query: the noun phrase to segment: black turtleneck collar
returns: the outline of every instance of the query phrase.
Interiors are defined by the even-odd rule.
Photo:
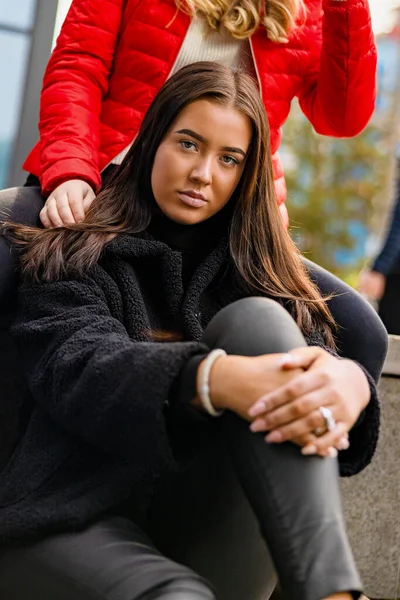
[[[186,225],[174,222],[160,211],[154,215],[147,231],[153,238],[166,244],[172,249],[181,253],[182,257],[182,281],[184,289],[186,289],[195,270],[205,258],[219,243],[228,238],[231,219],[233,211],[233,203],[228,203],[224,208],[215,215],[200,223],[192,225]]]
[[[228,238],[229,232],[229,228],[232,216],[232,207],[228,203],[223,209],[213,216],[206,220],[193,225],[187,225],[174,222],[159,210],[155,213],[147,230],[153,238],[166,244],[172,249],[180,252],[184,255],[192,255],[194,254],[203,256],[209,252],[221,241]]]

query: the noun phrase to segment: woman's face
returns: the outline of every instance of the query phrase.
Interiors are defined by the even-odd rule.
[[[156,202],[163,213],[173,221],[188,225],[198,223],[207,219],[219,212],[228,202],[240,179],[244,169],[247,155],[252,136],[252,126],[249,118],[237,110],[207,99],[201,99],[190,104],[183,109],[166,134],[156,153],[151,176],[152,189]]]

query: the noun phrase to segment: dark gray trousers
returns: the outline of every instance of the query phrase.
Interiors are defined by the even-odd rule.
[[[230,412],[214,422],[217,428],[216,443],[210,438],[208,451],[190,470],[183,482],[178,480],[170,495],[164,499],[161,515],[154,509],[145,534],[131,519],[117,514],[104,516],[83,531],[61,534],[3,549],[0,555],[0,596],[2,600],[55,600],[125,600],[180,599],[184,600],[219,599],[253,600],[269,597],[268,580],[273,579],[270,561],[266,547],[255,577],[266,576],[261,588],[255,589],[252,581],[240,581],[250,572],[247,563],[253,541],[246,541],[247,519],[238,509],[233,480],[224,479],[224,472],[232,470],[249,502],[273,559],[285,596],[290,600],[319,600],[339,591],[352,591],[357,599],[361,586],[343,525],[336,459],[303,456],[294,444],[270,445],[265,442],[262,435],[250,432],[248,424]],[[204,341],[212,348],[224,348],[228,353],[248,355],[283,352],[306,344],[299,329],[286,311],[274,301],[259,298],[248,298],[234,303],[219,312],[205,330]],[[226,534],[226,515],[235,515],[229,527],[243,530],[242,544],[221,546],[218,540]],[[204,552],[215,573],[221,571],[216,591],[192,569],[207,575],[202,558]],[[166,556],[177,557],[176,548],[193,522],[196,533],[188,535],[182,558],[191,568],[179,564]],[[217,463],[221,466],[221,479],[209,497],[212,473]],[[224,589],[224,579],[231,579],[244,590],[240,596]],[[204,551],[192,561],[195,546],[203,546]],[[148,534],[155,540],[163,553],[156,550]],[[241,557],[235,569],[235,554]]]

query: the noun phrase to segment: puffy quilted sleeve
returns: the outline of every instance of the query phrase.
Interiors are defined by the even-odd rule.
[[[73,0],[45,73],[41,98],[39,129],[42,167],[41,184],[44,194],[49,194],[55,187],[66,179],[79,178],[85,180],[96,189],[101,181],[98,165],[100,115],[102,100],[108,89],[108,81],[121,22],[123,10],[126,0]]]
[[[322,0],[310,0],[308,7],[309,11],[308,22],[305,29],[310,55],[309,63],[298,93],[300,106],[318,133],[339,137],[349,137],[359,134],[367,124],[374,110],[376,93],[376,72],[377,54],[372,30],[368,0]]]

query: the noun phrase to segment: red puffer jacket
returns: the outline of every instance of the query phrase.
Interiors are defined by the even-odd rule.
[[[177,12],[174,0],[74,0],[45,73],[40,112],[40,141],[27,158],[24,168],[39,177],[45,196],[61,183],[72,178],[84,179],[97,190],[101,182],[100,171],[132,141],[151,102],[171,71],[189,26],[190,18],[182,12]],[[308,12],[306,23],[295,31],[287,44],[277,44],[269,41],[262,27],[251,38],[251,46],[265,107],[270,121],[274,173],[279,204],[285,201],[286,192],[283,171],[277,152],[281,139],[281,127],[289,114],[291,100],[297,95],[302,109],[318,133],[340,137],[355,136],[365,127],[374,109],[375,93],[376,52],[367,0],[305,0]]]

